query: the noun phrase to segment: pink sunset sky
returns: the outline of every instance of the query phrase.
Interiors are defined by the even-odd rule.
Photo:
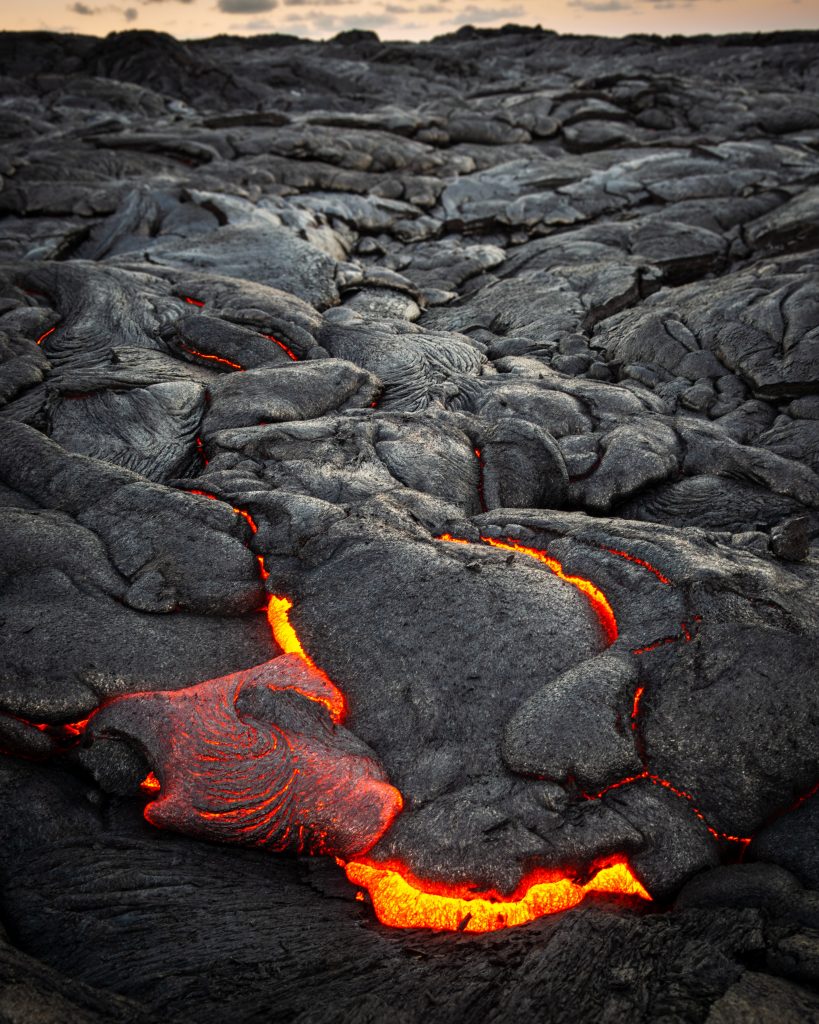
[[[184,39],[227,33],[246,35],[277,31],[321,40],[349,28],[372,28],[384,39],[419,40],[452,31],[465,24],[493,28],[509,22],[536,25],[566,33],[595,34],[618,36],[632,33],[685,34],[768,31],[782,29],[819,28],[819,0],[547,0],[458,0],[396,0],[380,4],[370,0],[118,0],[5,0],[0,21],[4,29],[42,29],[100,35],[130,27],[165,31]]]

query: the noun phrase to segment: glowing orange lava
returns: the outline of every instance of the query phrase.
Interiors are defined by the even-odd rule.
[[[152,796],[156,795],[160,791],[161,787],[160,783],[156,776],[153,772],[149,772],[145,779],[140,784],[140,788],[143,792]]]
[[[246,510],[236,507],[231,506],[233,512],[246,520],[253,534],[258,533],[258,527],[250,514]],[[209,500],[222,501],[215,494],[199,489],[189,489],[187,493],[208,498]]]
[[[331,688],[332,695],[322,700],[335,723],[343,722],[346,712],[346,702],[343,694],[305,651],[289,619],[289,613],[293,606],[292,601],[287,597],[271,596],[268,603],[267,616],[275,641],[285,654],[295,655],[321,676]],[[310,699],[318,699],[311,693]]]
[[[56,329],[56,325],[45,332],[37,339],[36,344],[41,345],[45,339],[51,335]]]
[[[644,686],[640,686],[636,689],[633,701],[633,707],[631,716],[632,722],[632,730],[636,731],[637,727],[637,722],[639,711],[640,702],[644,693],[645,688]]]
[[[612,644],[617,640],[619,633],[617,622],[610,604],[604,593],[590,581],[578,576],[570,576],[564,573],[561,563],[540,550],[524,546],[513,541],[501,541],[490,537],[482,536],[480,541],[495,548],[525,555],[544,565],[559,578],[573,586],[586,596],[598,617],[608,645]],[[438,537],[439,541],[464,544],[471,542],[445,534]]]
[[[294,352],[285,344],[274,336],[272,335],[263,335],[264,337],[273,342],[282,349],[289,358],[294,361],[298,361],[298,358]]]
[[[494,892],[468,896],[458,887],[436,886],[437,892],[422,887],[396,864],[383,865],[354,861],[344,865],[347,876],[352,883],[368,889],[378,921],[388,926],[479,933],[523,925],[545,915],[567,910],[579,904],[589,892],[598,892],[652,899],[625,862],[619,861],[599,870],[590,881],[582,884],[568,877],[558,877],[539,869],[528,875],[511,899],[503,899]]]
[[[188,304],[193,305],[197,307],[204,307],[205,303],[206,302],[195,299],[191,297],[185,296],[184,301]]]
[[[685,622],[681,622],[681,633],[660,638],[644,646],[632,649],[631,653],[635,655],[642,655],[653,651],[664,646],[676,643],[682,640],[689,642],[697,635],[699,623],[703,620],[700,615],[693,616],[689,629],[689,624]]]
[[[486,512],[488,509],[485,497],[484,480],[484,467],[482,459],[482,450],[476,446],[473,451],[478,464],[478,495],[481,511]]]
[[[180,344],[180,349],[189,354],[202,359],[219,363],[232,369],[241,371],[245,368],[241,365],[219,356],[202,352],[184,344]]]
[[[751,842],[750,838],[733,835],[718,831],[710,825],[704,815],[694,803],[694,797],[689,793],[677,787],[668,780],[653,774],[646,768],[641,773],[621,779],[606,786],[596,794],[583,794],[585,799],[592,800],[599,799],[611,791],[624,787],[645,779],[653,785],[660,786],[679,798],[688,802],[692,812],[706,827],[710,834],[718,840],[746,845]]]
[[[621,550],[603,546],[603,550],[637,565],[649,571],[664,585],[673,586],[670,580],[655,567],[648,562],[628,552]]]
[[[206,455],[204,443],[200,436],[196,436],[195,441],[196,448],[204,466],[208,467],[209,461]]]

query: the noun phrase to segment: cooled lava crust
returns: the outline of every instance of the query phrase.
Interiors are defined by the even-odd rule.
[[[808,33],[746,39],[597,41],[513,28],[495,34],[466,30],[424,45],[383,44],[366,32],[315,45],[281,37],[180,42],[152,34],[3,36],[0,51],[6,139],[0,171],[0,734],[4,846],[1,967],[0,1016],[86,1020],[263,1020],[275,1005],[285,1020],[405,1020],[517,1019],[546,1004],[555,1020],[737,1020],[750,1007],[781,1022],[819,1014],[819,744],[819,561],[819,39]]]

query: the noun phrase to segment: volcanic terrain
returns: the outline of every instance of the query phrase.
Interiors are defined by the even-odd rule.
[[[320,44],[279,35],[184,42],[142,31],[97,38],[39,33],[0,35],[0,917],[0,1020],[12,1022],[395,1024],[486,1021],[798,1024],[819,1018],[819,33],[606,40],[511,27],[403,44],[352,31]]]

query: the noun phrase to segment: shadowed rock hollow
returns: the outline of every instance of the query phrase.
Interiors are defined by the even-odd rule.
[[[382,43],[371,33],[350,33],[319,45],[281,36],[182,42],[140,31],[99,39],[38,33],[0,36],[3,152],[0,158],[0,804],[2,815],[0,1018],[18,1021],[504,1021],[802,1022],[819,1016],[819,848],[817,844],[819,581],[819,39],[812,33],[691,39],[589,39],[511,27],[497,33],[466,29],[421,45]],[[483,936],[467,912],[452,933],[385,927],[376,888],[351,886],[331,857],[399,872],[422,892],[518,901],[534,877],[591,890],[583,906]],[[595,878],[614,864],[628,867],[632,897],[595,892]]]

